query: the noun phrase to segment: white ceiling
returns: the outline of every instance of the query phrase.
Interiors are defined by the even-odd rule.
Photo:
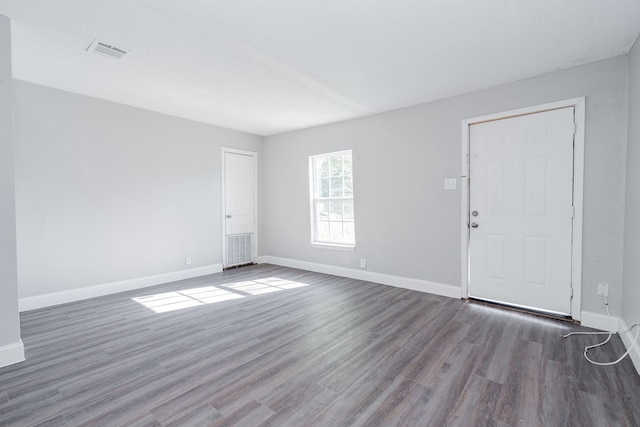
[[[640,0],[215,0],[0,0],[0,13],[12,18],[14,78],[260,135],[266,135],[354,118],[456,95],[627,53],[640,31]],[[119,61],[89,53],[85,50],[96,38],[132,51]]]

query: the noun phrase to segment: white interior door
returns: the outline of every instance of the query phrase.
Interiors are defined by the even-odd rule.
[[[227,267],[256,262],[256,203],[257,199],[256,154],[237,150],[223,149],[223,209],[224,217],[223,266]]]
[[[569,315],[571,311],[571,268],[573,204],[573,143],[575,131],[573,107],[470,125],[470,153],[469,208],[470,212],[469,261],[469,297]]]

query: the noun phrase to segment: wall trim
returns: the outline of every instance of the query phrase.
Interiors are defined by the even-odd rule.
[[[581,325],[603,331],[619,332],[620,322],[621,318],[608,316],[606,314],[594,313],[595,312],[581,311]]]
[[[212,264],[212,265],[154,275],[80,288],[22,298],[19,299],[19,311],[22,312],[92,298],[126,291],[138,289],[174,281],[218,273],[222,271],[222,264]]]
[[[454,298],[460,298],[460,287],[417,279],[391,275],[362,270],[316,263],[294,259],[271,256],[261,256],[257,258],[259,264],[265,263],[310,271],[361,280],[407,289],[439,295]]]
[[[25,359],[24,345],[21,339],[19,341],[11,344],[0,347],[0,368],[24,361]]]
[[[632,348],[629,354],[638,374],[640,375],[640,345],[638,342],[634,342],[635,332],[635,327],[634,330],[623,333],[621,332],[629,329],[629,327],[624,320],[625,319],[619,318],[619,327],[620,335],[625,346],[627,350]],[[637,339],[640,340],[640,337]]]
[[[637,372],[640,376],[640,344],[634,343],[635,329],[626,333],[622,333],[630,328],[623,319],[618,317],[609,317],[605,315],[597,313],[583,311],[582,316],[581,325],[605,331],[611,331],[619,334],[627,351],[628,350],[633,347],[629,354]]]

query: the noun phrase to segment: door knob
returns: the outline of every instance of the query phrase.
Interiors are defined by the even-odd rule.
[[[474,222],[472,224],[471,222],[471,227],[474,228],[478,228],[479,224],[478,226],[478,223]]]
[[[228,214],[227,213],[226,218],[230,219],[228,218],[232,218],[232,215]]]

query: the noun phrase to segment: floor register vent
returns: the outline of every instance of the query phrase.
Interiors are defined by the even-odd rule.
[[[226,267],[230,267],[249,264],[252,263],[252,234],[240,234],[236,235],[227,235],[227,263]]]

